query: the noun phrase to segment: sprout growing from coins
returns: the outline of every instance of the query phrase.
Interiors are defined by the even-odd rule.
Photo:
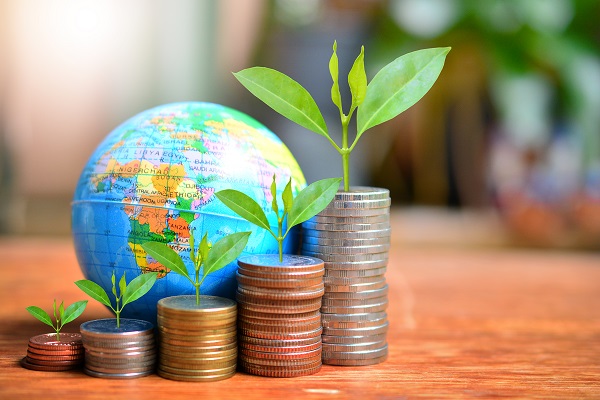
[[[344,113],[338,80],[337,42],[334,42],[332,55],[329,62],[329,69],[332,80],[331,95],[332,101],[339,110],[342,132],[342,142],[340,147],[331,137],[322,114],[311,94],[300,84],[281,72],[266,67],[252,67],[233,74],[239,82],[255,96],[277,112],[301,126],[326,138],[342,157],[344,190],[349,191],[349,157],[359,139],[366,130],[394,118],[420,100],[431,88],[442,70],[449,47],[424,49],[405,54],[383,67],[368,84],[364,63],[364,46],[356,59],[348,75],[348,82],[352,98],[348,113]],[[349,123],[355,111],[357,112],[355,140],[350,144],[348,134]]]
[[[81,280],[74,282],[80,289],[88,295],[111,309],[115,313],[117,328],[120,327],[120,315],[126,305],[144,296],[152,287],[156,281],[158,273],[154,272],[142,274],[133,279],[128,285],[126,281],[126,273],[124,272],[118,284],[118,289],[114,270],[111,277],[112,289],[112,293],[115,299],[115,306],[113,306],[106,291],[98,284],[90,280]]]
[[[172,271],[187,278],[195,288],[196,296],[196,304],[200,305],[200,288],[206,277],[211,273],[219,270],[236,259],[241,253],[246,246],[249,237],[251,232],[239,232],[228,235],[220,239],[211,245],[208,241],[208,237],[206,232],[196,248],[193,230],[191,230],[189,243],[190,247],[190,258],[193,264],[194,272],[189,272],[181,256],[165,243],[157,242],[146,242],[142,244],[142,248],[154,259]]]
[[[339,188],[341,178],[330,178],[317,181],[300,191],[294,200],[291,187],[291,177],[282,193],[283,210],[280,214],[276,193],[276,177],[274,173],[271,188],[272,200],[271,207],[277,218],[278,228],[276,233],[272,230],[266,215],[260,205],[248,195],[233,189],[227,189],[216,192],[215,196],[234,212],[251,223],[266,230],[278,241],[279,261],[283,261],[283,242],[293,227],[311,218],[326,208],[333,199]],[[283,224],[287,218],[287,226],[284,233]]]
[[[53,323],[49,314],[39,307],[35,306],[30,306],[25,309],[34,317],[47,325],[51,326],[56,331],[56,340],[60,342],[60,332],[64,325],[74,320],[82,314],[87,305],[87,300],[78,301],[70,305],[65,310],[64,305],[64,301],[62,301],[58,307],[55,299],[53,305],[53,313],[55,322]]]

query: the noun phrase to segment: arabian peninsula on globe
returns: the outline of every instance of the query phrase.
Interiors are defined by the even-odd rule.
[[[277,241],[266,232],[243,220],[222,204],[213,194],[218,190],[234,188],[251,196],[262,206],[272,226],[277,227],[277,222],[270,209],[271,195],[270,188],[274,173],[277,177],[278,197],[291,176],[294,195],[307,185],[303,174],[291,153],[276,135],[248,115],[221,105],[197,102],[187,102],[163,105],[143,112],[131,118],[112,131],[97,148],[82,171],[72,203],[72,231],[77,258],[85,276],[110,292],[112,271],[119,277],[125,272],[128,281],[144,272],[159,271],[159,278],[149,294],[125,307],[123,316],[155,321],[157,300],[169,296],[194,293],[194,288],[187,279],[175,273],[171,273],[145,253],[140,244],[148,241],[161,241],[167,243],[185,259],[189,269],[193,268],[189,256],[189,234],[192,230],[197,238],[207,232],[210,243],[227,234],[242,231],[253,231],[244,254],[277,253]],[[206,277],[200,293],[234,298],[236,285],[235,276],[236,264],[232,264]],[[290,234],[283,251],[290,252],[295,244]]]

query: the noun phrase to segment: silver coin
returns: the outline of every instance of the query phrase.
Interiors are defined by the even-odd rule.
[[[387,253],[386,256],[378,260],[347,261],[329,261],[325,262],[326,268],[326,274],[335,271],[349,271],[368,270],[387,267],[388,262]]]
[[[388,347],[386,343],[383,347],[372,350],[352,351],[345,352],[337,351],[323,351],[322,356],[324,358],[353,359],[366,359],[377,358],[382,356],[388,352]]]
[[[381,296],[383,297],[367,298],[341,299],[339,298],[322,298],[322,307],[354,307],[375,305],[380,304],[387,301],[387,296]]]
[[[326,293],[333,292],[357,292],[373,290],[381,288],[387,285],[385,279],[381,279],[380,281],[376,281],[372,282],[342,285],[326,285],[325,287]],[[329,312],[334,312],[333,310]]]
[[[381,268],[368,269],[348,270],[344,270],[328,269],[324,277],[323,276],[324,281],[329,281],[330,283],[332,278],[344,278],[348,279],[362,277],[367,277],[383,275],[386,273],[387,267],[379,267]]]
[[[152,375],[154,371],[154,369],[149,370],[141,372],[135,372],[113,373],[104,373],[91,370],[84,368],[84,372],[88,375],[95,377],[114,379],[130,379],[142,377]]]
[[[324,323],[345,322],[349,323],[352,322],[362,323],[366,322],[379,320],[383,318],[387,318],[387,312],[378,312],[376,313],[348,314],[336,314],[334,313],[330,314],[322,315],[322,319]]]
[[[388,306],[388,300],[386,300],[376,304],[361,305],[355,306],[337,306],[323,305],[321,308],[321,314],[332,313],[346,313],[350,314],[355,313],[361,313],[376,312],[385,311]]]
[[[349,232],[360,231],[366,231],[377,230],[390,229],[390,222],[372,223],[351,223],[345,224],[323,223],[307,221],[302,223],[303,230],[335,231]]]
[[[344,334],[351,336],[365,336],[361,334],[361,329],[379,327],[387,322],[387,315],[382,318],[373,320],[353,321],[349,321],[329,320],[324,318],[322,323],[323,325],[324,333],[326,328],[329,330],[332,329],[344,329]],[[327,333],[336,336],[343,336],[338,332],[332,331],[336,333]],[[346,314],[351,316],[353,314]]]
[[[370,238],[360,239],[343,239],[318,237],[304,236],[302,240],[303,244],[311,244],[325,246],[347,247],[364,246],[382,245],[386,244],[389,245],[390,241],[389,237]]]
[[[385,322],[379,325],[375,326],[356,328],[346,328],[324,327],[323,330],[323,334],[327,335],[338,336],[373,336],[387,333],[389,329],[389,322],[385,321]]]
[[[326,268],[328,268],[327,262],[338,263],[345,263],[368,262],[376,262],[385,263],[386,266],[389,257],[388,252],[374,253],[352,254],[341,254],[321,253],[313,251],[309,251],[305,249],[301,249],[302,253],[308,255],[321,258],[326,264]]]
[[[322,343],[351,344],[372,343],[370,342],[386,341],[387,334],[386,333],[382,334],[375,335],[357,336],[349,336],[327,335],[322,335]]]
[[[391,198],[387,197],[389,198],[381,199],[355,200],[338,200],[334,199],[325,209],[364,209],[385,208],[389,208],[391,204]]]
[[[374,216],[389,215],[390,211],[389,206],[384,208],[370,208],[364,209],[342,208],[326,208],[317,215],[323,216],[342,217],[365,217]]]
[[[385,354],[379,357],[368,359],[345,359],[329,358],[323,359],[323,364],[341,366],[365,366],[378,364],[383,362],[387,360],[388,355],[387,351]]]
[[[334,352],[349,353],[353,353],[367,351],[372,351],[380,349],[388,343],[385,341],[378,341],[376,342],[372,342],[356,344],[344,344],[326,343],[322,345],[322,351],[329,353]]]
[[[323,299],[364,299],[382,297],[388,295],[388,286],[387,284],[382,287],[377,289],[363,291],[357,292],[334,292],[328,291],[323,297]]]
[[[324,277],[324,285],[348,285],[365,283],[369,283],[378,282],[382,279],[385,279],[385,276],[382,274],[378,275],[357,277]]]
[[[310,252],[322,255],[327,254],[340,255],[354,255],[387,253],[391,245],[387,244],[379,244],[360,246],[345,246],[323,245],[303,243],[300,250]]]
[[[104,339],[109,339],[112,337],[135,337],[148,335],[152,335],[154,326],[150,322],[134,319],[120,318],[120,324],[118,328],[114,317],[108,319],[100,319],[85,322],[80,325],[80,330],[82,335],[82,339],[95,337],[99,336]]]
[[[380,188],[363,186],[351,186],[348,191],[343,191],[341,190],[337,192],[334,198],[336,200],[363,200],[384,199],[389,197],[389,190],[384,188]]]
[[[372,223],[379,223],[390,222],[390,214],[385,214],[373,216],[361,217],[357,217],[347,216],[349,217],[330,216],[317,214],[306,221],[308,222],[319,223],[342,224],[349,224]]]
[[[248,255],[238,258],[238,266],[248,269],[261,270],[275,272],[298,271],[312,271],[320,269],[323,264],[321,260],[309,257],[283,254],[283,261],[279,261],[279,254],[259,254],[257,255]]]
[[[352,231],[334,231],[310,229],[303,229],[302,233],[304,237],[325,238],[330,239],[362,239],[385,238],[391,238],[391,228],[386,229],[374,230]]]

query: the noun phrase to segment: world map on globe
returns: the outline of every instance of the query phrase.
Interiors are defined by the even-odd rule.
[[[306,185],[302,171],[288,149],[274,133],[253,118],[239,111],[217,104],[197,102],[186,102],[163,105],[143,112],[129,119],[112,131],[96,149],[84,168],[77,185],[72,204],[72,232],[77,259],[86,278],[97,283],[110,293],[112,289],[111,276],[114,270],[118,279],[125,272],[127,282],[142,273],[156,271],[159,278],[150,292],[124,309],[122,316],[156,321],[156,301],[169,296],[194,293],[194,287],[186,278],[170,271],[147,255],[140,245],[148,240],[168,243],[182,258],[190,271],[194,271],[189,255],[189,239],[191,231],[197,239],[206,233],[211,244],[227,234],[243,231],[253,231],[243,254],[274,253],[278,251],[277,242],[271,235],[240,218],[217,199],[214,193],[223,189],[237,189],[252,197],[261,205],[273,227],[277,228],[277,220],[270,207],[272,198],[270,187],[275,174],[279,196],[291,177],[294,196]],[[201,285],[201,293],[234,298],[236,283],[235,277],[236,265],[232,263],[224,268],[209,275]],[[289,235],[284,244],[284,253],[295,249],[294,235]]]

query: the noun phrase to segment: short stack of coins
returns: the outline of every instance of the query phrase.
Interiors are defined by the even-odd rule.
[[[389,324],[387,319],[388,287],[385,279],[390,243],[390,230],[389,211],[391,202],[388,189],[361,187],[351,187],[347,192],[339,191],[332,202],[320,213],[303,224],[302,254],[319,258],[325,261],[325,293],[322,300],[323,348],[323,363],[334,365],[372,365],[384,361],[388,356],[387,333]]]
[[[155,370],[156,352],[153,324],[143,320],[121,318],[118,328],[116,324],[116,319],[104,319],[89,321],[81,324],[80,329],[85,350],[85,363],[84,372],[91,376],[103,378],[124,379],[138,378],[152,374]]]
[[[322,261],[311,257],[288,255],[283,255],[283,261],[279,262],[279,255],[247,255],[238,259],[239,268],[237,274],[238,285],[237,296],[239,307],[238,318],[239,366],[243,371],[255,375],[273,377],[292,377],[310,375],[320,371],[322,364],[322,330],[320,309],[324,286],[323,281],[324,269]]]
[[[84,349],[80,333],[60,333],[59,340],[57,340],[57,333],[50,333],[31,337],[28,344],[27,356],[21,360],[21,365],[25,368],[33,370],[50,372],[53,371],[64,371],[78,368],[84,363]]]
[[[159,353],[158,374],[164,378],[180,381],[202,382],[223,380],[232,377],[236,371],[238,350],[237,345],[236,327],[237,305],[235,301],[217,296],[200,295],[198,302],[195,295],[181,295],[160,299],[157,305],[157,318],[159,335]]]

